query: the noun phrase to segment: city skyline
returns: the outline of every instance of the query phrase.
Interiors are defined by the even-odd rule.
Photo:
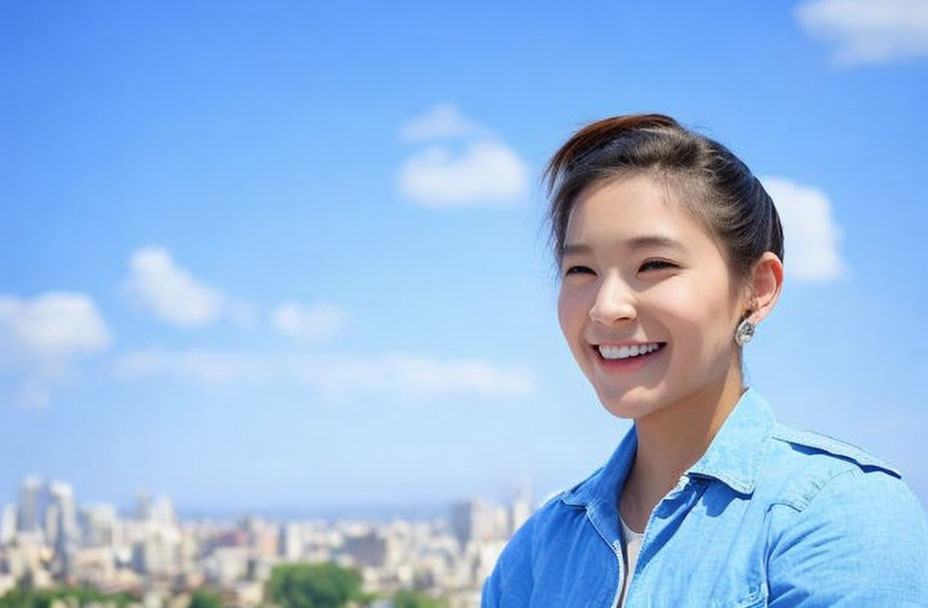
[[[281,522],[250,514],[231,521],[185,520],[178,516],[169,497],[140,492],[132,512],[118,513],[111,503],[80,504],[70,483],[28,476],[20,482],[18,503],[0,507],[0,598],[9,593],[91,588],[102,594],[128,594],[146,606],[186,607],[193,593],[219,593],[225,605],[249,608],[266,605],[276,591],[275,572],[325,563],[354,570],[365,591],[382,598],[408,590],[443,598],[452,608],[478,606],[482,584],[509,538],[532,514],[532,491],[523,484],[505,505],[474,497],[449,504],[442,517],[381,521],[340,517],[329,521],[311,517]]]
[[[110,502],[91,497],[80,499],[73,485],[66,481],[29,474],[20,481],[13,501],[0,502],[0,514],[4,508],[12,508],[19,516],[21,512],[25,485],[32,484],[35,488],[36,496],[42,494],[35,507],[37,513],[47,506],[52,486],[65,487],[65,492],[70,492],[76,509],[85,510],[101,507],[113,508],[115,513],[127,517],[138,517],[141,502],[145,500],[162,504],[181,521],[211,521],[234,522],[246,517],[261,517],[276,521],[286,521],[312,519],[333,521],[357,519],[384,522],[394,519],[423,520],[445,517],[450,506],[463,501],[478,499],[495,503],[504,502],[518,496],[533,497],[535,493],[529,480],[524,479],[512,483],[509,492],[499,496],[458,496],[447,501],[431,504],[406,504],[382,505],[372,504],[340,505],[336,504],[314,508],[305,508],[258,510],[239,505],[223,510],[200,510],[175,504],[169,493],[151,492],[149,488],[139,487],[133,495],[122,501]],[[529,501],[533,509],[550,499],[553,493]],[[27,524],[25,528],[45,526],[41,517],[31,526]]]
[[[731,148],[765,184],[785,224],[783,295],[745,349],[746,382],[766,397],[779,421],[851,442],[898,467],[923,504],[928,506],[928,474],[921,437],[928,415],[918,397],[926,368],[922,228],[928,221],[924,177],[928,51],[919,3],[886,3],[887,19],[875,24],[861,0],[803,0],[746,7],[734,1],[710,8],[664,1],[629,6],[601,3],[576,11],[551,2],[487,7],[396,5],[389,8],[240,3],[7,3],[0,7],[0,209],[0,505],[15,501],[19,481],[28,474],[70,481],[82,495],[118,505],[142,487],[170,495],[184,510],[279,511],[442,505],[462,496],[506,497],[514,480],[529,477],[539,497],[576,484],[605,462],[632,423],[606,413],[563,340],[556,313],[557,279],[544,231],[545,195],[540,179],[547,158],[582,124],[607,115],[659,111]]]

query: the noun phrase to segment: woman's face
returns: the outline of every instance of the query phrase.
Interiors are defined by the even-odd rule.
[[[569,219],[565,240],[558,308],[559,321],[571,351],[608,411],[619,417],[637,419],[692,395],[701,389],[721,385],[737,360],[733,334],[743,310],[731,295],[730,277],[721,252],[696,220],[668,197],[669,193],[648,177],[639,176],[589,186],[577,197]],[[623,359],[637,350],[626,347],[633,344],[658,350]],[[664,243],[651,241],[652,237],[667,239]]]

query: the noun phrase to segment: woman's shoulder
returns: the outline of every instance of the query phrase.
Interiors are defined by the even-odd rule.
[[[923,605],[907,603],[928,596],[928,518],[920,501],[905,481],[900,470],[858,446],[817,432],[803,431],[777,425],[772,434],[765,470],[767,495],[765,501],[768,529],[766,536],[767,574],[771,597],[789,606],[810,594],[828,605],[846,600],[851,605]]]
[[[919,567],[923,577],[928,566],[928,516],[919,499],[906,482],[900,469],[859,446],[815,431],[799,430],[777,423],[772,431],[765,469],[765,483],[759,485],[766,494],[762,503],[768,511],[769,541],[774,555],[791,546],[793,556],[808,550],[815,552],[827,545],[832,559],[840,561],[858,553],[873,556],[889,552],[888,560],[908,559]]]
[[[901,479],[902,471],[887,461],[876,456],[861,447],[840,439],[815,431],[798,429],[778,422],[773,425],[771,436],[773,440],[793,450],[799,454],[814,455],[821,455],[829,459],[835,459],[855,465],[865,470],[881,470]]]
[[[865,493],[874,504],[903,496],[905,500],[918,502],[905,480],[901,469],[861,447],[817,431],[796,429],[778,422],[773,427],[764,469],[765,487],[772,492],[771,501],[789,506],[798,511],[804,510],[821,493],[820,501],[832,496],[836,500],[845,500],[848,492]],[[822,493],[830,485],[829,491]]]

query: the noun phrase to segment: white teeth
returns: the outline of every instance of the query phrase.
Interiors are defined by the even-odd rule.
[[[659,344],[655,343],[651,343],[646,345],[634,345],[630,347],[624,346],[619,347],[606,345],[599,345],[598,348],[603,357],[607,359],[623,359],[640,355],[641,354],[649,353],[659,348]]]

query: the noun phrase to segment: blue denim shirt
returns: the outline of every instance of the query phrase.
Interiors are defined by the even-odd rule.
[[[746,608],[760,606],[791,607],[928,607],[928,523],[924,509],[895,468],[856,447],[816,433],[792,429],[775,421],[768,403],[755,388],[747,388],[701,458],[682,475],[678,484],[657,504],[650,515],[624,607],[691,607]],[[546,502],[512,536],[483,586],[482,608],[551,607],[615,607],[626,576],[623,560],[624,542],[619,528],[618,498],[636,451],[637,436],[632,426],[606,464],[583,481]]]

